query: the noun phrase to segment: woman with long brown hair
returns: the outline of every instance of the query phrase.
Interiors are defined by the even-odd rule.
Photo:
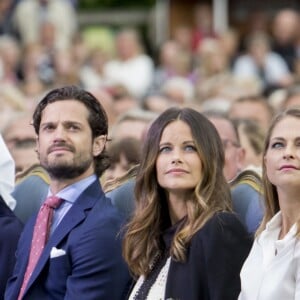
[[[183,300],[210,299],[236,299],[240,290],[239,272],[251,246],[251,242],[246,231],[235,215],[231,211],[231,203],[229,187],[223,174],[224,158],[221,141],[213,124],[199,112],[188,108],[170,108],[161,114],[152,124],[145,139],[140,166],[137,174],[135,191],[136,201],[136,210],[125,234],[123,253],[131,271],[137,281],[128,299],[179,299]]]

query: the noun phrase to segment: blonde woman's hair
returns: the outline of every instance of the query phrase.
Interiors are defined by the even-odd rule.
[[[280,211],[280,207],[279,202],[277,190],[276,186],[272,184],[268,178],[266,168],[265,162],[263,160],[263,172],[262,176],[265,204],[265,213],[261,224],[256,233],[256,237],[266,228],[266,224],[270,221],[275,214]],[[296,108],[291,108],[281,112],[274,117],[272,121],[266,136],[263,153],[264,158],[269,148],[270,143],[270,139],[272,134],[275,127],[279,122],[287,117],[292,117],[296,118],[300,120],[300,109]],[[296,236],[300,239],[300,216],[297,222],[297,231]]]

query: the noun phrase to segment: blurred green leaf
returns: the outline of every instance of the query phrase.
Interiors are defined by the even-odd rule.
[[[150,7],[154,5],[156,1],[154,0],[102,0],[80,0],[78,4],[78,9],[81,10],[94,10],[98,9],[127,8],[146,8]]]

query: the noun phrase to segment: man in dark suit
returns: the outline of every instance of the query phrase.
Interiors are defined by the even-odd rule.
[[[17,252],[17,260],[13,276],[9,280],[4,299],[84,299],[113,300],[124,299],[131,279],[121,254],[121,238],[120,231],[123,223],[123,219],[105,196],[100,185],[98,178],[109,164],[105,149],[108,128],[106,113],[95,97],[91,94],[74,86],[55,89],[49,92],[38,105],[33,116],[33,123],[37,136],[37,150],[41,164],[46,170],[50,177],[50,183],[48,195],[52,198],[60,199],[60,206],[54,208],[50,232],[44,235],[49,235],[44,247],[40,247],[40,241],[36,239],[37,231],[41,225],[40,216],[48,200],[43,205],[37,217],[30,219],[27,223],[20,240]],[[37,255],[30,250],[34,247],[40,249],[41,254]],[[32,256],[36,262],[32,265]]]

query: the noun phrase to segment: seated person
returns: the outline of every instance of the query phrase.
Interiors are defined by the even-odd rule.
[[[140,143],[138,139],[131,137],[125,137],[123,138],[114,140],[108,142],[107,152],[110,158],[110,166],[105,171],[101,179],[104,184],[104,190],[106,184],[115,179],[124,175],[130,168],[139,163],[141,154]]]
[[[106,186],[105,192],[107,197],[111,199],[113,205],[117,207],[117,209],[127,218],[125,219],[130,219],[135,208],[134,194],[135,182],[135,178],[137,171],[138,165],[135,166],[128,170],[126,174],[112,181],[108,184]]]
[[[28,168],[32,165],[38,162],[38,158],[37,154],[35,150],[36,146],[36,136],[31,122],[32,116],[28,113],[16,113],[11,119],[3,130],[3,138],[14,160],[15,164],[16,173],[20,172]]]
[[[14,163],[0,134],[0,174],[7,176],[0,176],[0,240],[2,241],[0,244],[0,264],[1,268],[0,277],[0,299],[4,298],[5,287],[8,279],[12,273],[15,262],[15,253],[20,235],[24,225],[19,221],[7,204],[16,205],[9,193],[13,183],[14,183]]]
[[[255,172],[253,169],[251,173],[251,177],[244,167],[245,155],[245,150],[240,143],[238,131],[235,123],[224,114],[214,111],[208,111],[204,113],[208,119],[214,124],[220,136],[223,143],[225,155],[224,175],[231,186],[231,193],[233,204],[233,208],[240,218],[248,230],[248,232],[254,234],[262,219],[264,211],[263,203],[263,199],[261,191],[261,180],[258,173],[254,176]],[[243,179],[245,173],[247,180],[240,180],[242,177]]]
[[[49,176],[46,171],[40,165],[36,164],[31,167],[23,172],[18,174],[16,177],[16,184],[14,189],[12,195],[16,200],[16,206],[14,212],[19,219],[25,224],[31,215],[38,212],[42,202],[46,197],[48,192],[49,182]]]
[[[263,202],[262,191],[262,181],[260,175],[253,170],[247,169],[240,172],[238,176],[230,183],[231,187],[231,193],[233,204],[233,210],[238,213],[240,218],[246,226],[249,232],[254,233],[261,221],[263,216],[263,207],[262,200]]]

